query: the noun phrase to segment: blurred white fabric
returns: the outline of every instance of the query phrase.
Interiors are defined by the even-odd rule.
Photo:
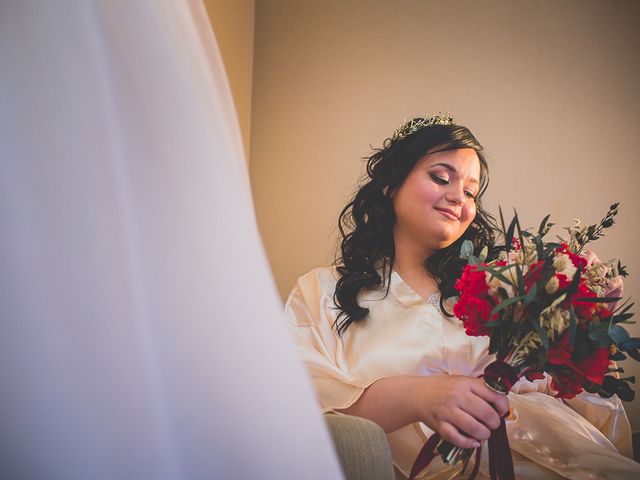
[[[0,0],[0,471],[0,477],[10,479],[332,479],[342,477],[306,373],[282,319],[280,304],[257,230],[237,122],[219,52],[200,0],[96,0],[90,1]]]

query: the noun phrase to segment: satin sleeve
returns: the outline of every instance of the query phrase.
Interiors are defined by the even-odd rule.
[[[609,398],[605,398],[593,393],[583,391],[572,399],[555,400],[562,402],[586,420],[604,435],[619,452],[629,458],[633,458],[633,450],[630,424],[621,400],[615,395]],[[550,377],[545,373],[545,378],[531,382],[523,378],[513,386],[512,393],[523,394],[534,392],[544,393],[553,397],[556,393],[551,387]]]
[[[347,408],[356,402],[365,389],[378,378],[365,382],[357,381],[349,372],[349,367],[343,359],[343,346],[333,327],[337,313],[331,299],[320,287],[304,290],[297,284],[289,296],[285,306],[285,316],[297,346],[298,351],[305,364],[313,382],[322,413],[334,412],[338,409]]]
[[[585,391],[573,398],[564,400],[565,404],[585,418],[595,427],[615,446],[619,453],[633,459],[633,452],[631,430],[630,424],[621,400],[615,395],[609,398],[603,398],[596,394],[589,393]]]
[[[586,420],[604,435],[619,452],[629,458],[633,458],[633,451],[630,424],[621,400],[615,395],[609,398],[604,398],[596,394],[584,391],[570,399],[555,399],[556,402],[562,402]],[[557,393],[551,387],[550,377],[545,373],[543,379],[533,381],[529,381],[523,378],[515,384],[511,391],[514,394],[525,394],[534,392],[543,393],[552,397]]]

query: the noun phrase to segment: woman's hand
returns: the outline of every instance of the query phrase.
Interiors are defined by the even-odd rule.
[[[508,396],[493,391],[487,387],[482,379],[463,376],[442,375],[429,377],[412,375],[384,377],[371,384],[351,406],[336,410],[342,413],[364,417],[376,422],[387,432],[392,432],[407,425],[417,422],[422,422],[435,431],[444,439],[463,448],[476,448],[480,442],[489,438],[491,430],[499,426],[501,416],[505,416],[509,409]]]
[[[498,428],[501,417],[507,414],[509,407],[507,395],[495,392],[487,387],[482,379],[463,376],[447,375],[429,377],[421,377],[422,381],[414,392],[418,419],[435,431],[445,440],[457,446],[464,448],[477,448],[481,442],[489,438],[492,430]]]

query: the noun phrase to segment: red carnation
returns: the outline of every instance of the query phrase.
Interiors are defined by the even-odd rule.
[[[585,280],[581,278],[577,290],[568,300],[573,306],[578,319],[587,320],[591,320],[598,309],[598,303],[577,301],[580,298],[595,298],[597,295],[586,286]],[[571,282],[565,274],[559,273],[555,273],[559,281],[558,289],[563,289],[569,286]],[[568,309],[568,305],[566,302],[562,304],[567,306]]]
[[[566,254],[571,260],[574,267],[578,268],[582,267],[584,269],[587,265],[587,260],[583,257],[579,255],[575,254],[570,251],[568,246],[566,243],[562,243],[561,246],[556,249],[556,252]]]
[[[524,278],[525,286],[525,290],[528,292],[531,286],[535,283],[541,278],[543,271],[542,265],[544,264],[544,260],[540,260],[535,263],[531,265],[528,273]]]
[[[597,303],[578,301],[579,298],[594,298],[598,296],[587,287],[583,279],[581,279],[576,292],[571,296],[570,300],[576,313],[577,317],[586,320],[591,320],[597,307]]]
[[[461,292],[460,298],[454,307],[454,314],[463,321],[466,333],[471,336],[476,336],[489,335],[490,331],[486,326],[493,306],[488,299],[488,286],[486,282],[485,272],[477,270],[474,265],[467,265],[463,271],[462,275],[455,285],[456,289]],[[496,313],[493,318],[498,318]]]
[[[478,295],[483,295],[487,293],[489,288],[486,282],[485,271],[477,271],[475,265],[467,265],[463,271],[461,277],[455,282],[455,288],[463,295],[467,294]]]

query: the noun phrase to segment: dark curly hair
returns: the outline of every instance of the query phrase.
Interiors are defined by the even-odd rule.
[[[425,261],[425,265],[437,282],[441,294],[440,305],[444,308],[444,300],[458,294],[454,286],[467,262],[458,257],[463,240],[472,240],[476,252],[487,245],[489,261],[497,255],[495,243],[496,219],[482,208],[481,198],[488,185],[489,173],[482,146],[470,131],[464,126],[452,124],[426,126],[404,137],[385,139],[383,146],[367,159],[366,175],[354,197],[340,213],[338,225],[342,239],[335,263],[339,277],[334,294],[334,303],[340,311],[333,325],[341,336],[352,323],[363,319],[369,314],[369,309],[358,304],[358,295],[362,291],[385,287],[387,296],[395,258],[393,228],[396,219],[390,195],[400,187],[418,161],[431,149],[441,146],[440,151],[470,148],[475,150],[480,161],[480,189],[475,201],[477,213],[473,221],[461,237],[449,246],[439,250]],[[443,309],[446,315],[453,316]]]

